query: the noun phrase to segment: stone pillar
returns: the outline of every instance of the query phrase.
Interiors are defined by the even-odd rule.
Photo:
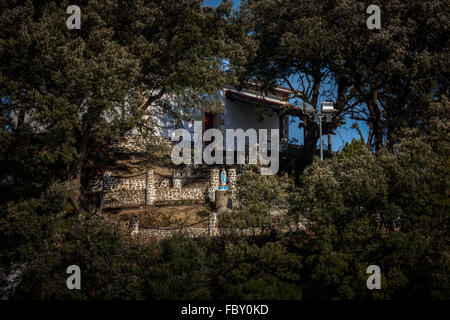
[[[178,170],[174,170],[173,173],[173,179],[180,179],[181,177],[181,172]]]
[[[213,169],[211,170],[210,171],[210,181],[211,187],[215,190],[219,189],[219,169]]]
[[[107,171],[103,173],[102,182],[102,192],[104,193],[108,193],[111,189],[111,177],[112,173],[109,171]]]
[[[181,179],[175,178],[173,180],[173,188],[180,189],[181,189]]]
[[[173,173],[173,179],[172,177],[173,184],[173,188],[177,189],[181,189],[182,181],[182,175],[180,171],[181,170],[174,170]]]
[[[230,189],[232,205],[232,208],[236,208],[237,206],[237,189],[236,185],[237,177],[236,169],[233,168],[228,170],[228,176]]]
[[[228,175],[230,190],[231,192],[235,192],[233,191],[236,190],[236,177],[237,179],[236,173],[236,169],[233,168],[228,170]]]
[[[209,174],[210,176],[210,186],[208,189],[209,195],[209,199],[211,202],[215,202],[215,193],[219,188],[219,169],[211,169]]]
[[[232,208],[231,203],[231,195],[229,191],[221,190],[216,190],[215,193],[215,207],[218,212],[224,211],[224,210]]]
[[[111,188],[111,182],[112,178],[111,177],[112,173],[109,171],[107,171],[103,173],[102,180],[102,189],[100,202],[101,210],[105,207],[105,195],[106,195],[110,192]]]
[[[208,235],[211,236],[217,236],[218,234],[217,215],[217,213],[215,212],[211,212],[209,217],[208,224]]]
[[[155,181],[153,171],[152,169],[148,169],[146,174],[146,178],[145,203],[146,205],[150,205],[154,203],[155,199],[156,190],[155,187]]]

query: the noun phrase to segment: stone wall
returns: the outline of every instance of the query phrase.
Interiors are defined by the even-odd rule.
[[[145,189],[139,190],[124,190],[126,189],[118,191],[104,194],[103,201],[103,208],[112,208],[124,206],[137,206],[145,204]]]
[[[125,134],[124,137],[114,143],[111,147],[111,151],[118,153],[128,154],[137,153],[145,153],[147,144],[145,140],[141,135],[137,134]]]
[[[190,227],[166,228],[157,228],[139,229],[138,224],[135,225],[132,232],[132,235],[141,240],[148,240],[153,238],[160,239],[168,238],[180,234],[190,237],[210,236],[212,237],[233,234],[243,236],[251,236],[260,234],[262,232],[261,228],[234,229],[228,228],[218,228],[218,222],[217,213],[213,212],[209,215],[208,224],[208,228]],[[279,231],[288,232],[291,230],[288,229]]]
[[[135,176],[130,178],[112,177],[111,172],[104,172],[102,182],[95,184],[94,190],[101,189],[102,197],[102,206],[105,208],[109,208],[121,206],[131,206],[144,204],[145,200],[145,195],[146,181],[143,175]]]
[[[159,179],[155,181],[155,188],[169,188],[170,186],[170,180],[166,178],[164,179]]]
[[[111,151],[115,153],[130,154],[138,154],[147,153],[147,145],[163,145],[172,146],[172,142],[168,138],[161,136],[156,136],[146,137],[140,134],[125,134],[124,137],[114,143],[111,147]]]
[[[207,195],[206,195],[210,202],[215,202],[215,191],[219,189],[219,183],[220,179],[219,174],[219,169],[211,169],[210,171],[210,175],[209,179],[210,181],[210,185],[207,191]]]
[[[110,172],[105,172],[101,180],[91,180],[89,183],[91,193],[101,193],[103,208],[113,208],[125,206],[151,205],[158,201],[182,201],[186,200],[199,201],[210,200],[210,184],[203,187],[187,187],[183,185],[186,178],[191,169],[184,171],[178,171],[174,172],[174,178],[170,179],[155,179],[153,170],[149,169],[147,172],[133,177],[113,177]],[[218,172],[217,174],[217,186],[218,190]],[[215,191],[217,187],[212,187]]]
[[[164,188],[156,189],[156,196],[155,200],[158,201],[190,200],[205,200],[205,192],[206,192],[205,188],[201,188],[197,187],[191,188],[182,187],[178,188],[174,187],[175,188]]]
[[[186,227],[182,228],[165,228],[143,229],[135,229],[132,231],[132,235],[142,240],[171,238],[176,235],[185,235],[189,237],[194,237],[207,236],[212,237],[228,235],[244,236],[246,237],[259,235],[263,232],[261,228],[247,228],[243,229],[233,228],[213,228]],[[300,226],[291,226],[277,229],[279,232],[286,233],[305,231],[306,229]]]
[[[175,228],[177,229],[170,228],[148,229],[144,229],[140,230],[135,236],[141,239],[146,240],[152,238],[157,238],[159,239],[168,238],[178,234],[182,234],[191,237],[208,236],[208,228],[203,228],[188,227],[184,228]]]
[[[105,172],[101,180],[93,180],[89,181],[91,193],[101,193],[103,208],[113,208],[127,206],[151,205],[158,201],[203,201],[205,200],[215,202],[215,193],[219,188],[219,169],[214,169],[210,170],[209,183],[203,187],[186,187],[184,184],[192,168],[181,171],[174,171],[173,179],[155,179],[152,168],[145,173],[131,177],[116,177],[112,176],[111,172]],[[235,196],[236,192],[236,169],[228,169],[227,174],[229,178],[229,185],[232,195]]]
[[[203,221],[190,226],[184,227],[153,228],[139,229],[139,221],[136,221],[131,229],[131,235],[137,239],[144,240],[169,238],[180,234],[189,237],[193,237],[208,236],[213,237],[233,234],[240,236],[252,236],[261,234],[263,230],[260,228],[246,228],[242,229],[236,228],[219,228],[219,218],[217,212],[211,212],[208,219],[208,228],[192,227],[206,221]],[[286,226],[282,227],[275,227],[276,230],[283,233],[305,231],[306,229],[303,221],[299,221],[297,225]],[[275,213],[278,214],[286,214],[285,210],[280,210]]]

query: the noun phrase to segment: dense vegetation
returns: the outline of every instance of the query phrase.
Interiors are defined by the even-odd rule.
[[[9,297],[17,299],[385,299],[407,298],[450,299],[450,118],[448,75],[448,1],[377,1],[386,13],[381,31],[366,30],[364,1],[243,1],[240,12],[232,12],[228,1],[215,9],[201,7],[202,1],[110,1],[81,1],[82,29],[69,31],[65,25],[67,1],[0,1],[0,92],[2,96],[0,122],[0,276],[21,269],[21,277]],[[267,87],[284,82],[298,83],[299,76],[312,83],[294,90],[295,98],[315,104],[322,98],[334,99],[338,112],[327,130],[333,130],[350,117],[369,123],[370,141],[355,140],[324,162],[312,157],[317,141],[317,127],[304,118],[311,155],[295,186],[286,177],[262,176],[248,171],[239,183],[242,208],[231,213],[222,221],[234,227],[260,228],[263,233],[245,237],[235,235],[192,239],[180,237],[146,243],[136,242],[116,224],[90,214],[84,198],[86,163],[101,162],[110,143],[132,128],[151,131],[151,123],[141,121],[150,103],[160,103],[166,112],[181,120],[164,98],[170,93],[186,111],[199,107],[215,108],[213,97],[224,83],[244,86],[249,76],[263,81]],[[280,223],[288,227],[300,220],[307,229],[279,232],[271,227],[270,208],[281,205],[288,207],[288,217]],[[66,289],[66,268],[74,263],[81,267],[82,290]],[[382,290],[367,290],[366,267],[373,264],[381,266]],[[327,94],[320,89],[323,82],[330,82],[338,88]]]

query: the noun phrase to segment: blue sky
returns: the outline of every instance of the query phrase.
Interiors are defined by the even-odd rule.
[[[222,1],[220,0],[205,0],[203,3],[204,6],[208,6],[215,7],[219,5]],[[234,0],[233,3],[233,8],[236,9],[237,9],[240,4],[241,1],[239,0]]]
[[[351,128],[353,122],[355,121],[346,118],[346,124],[337,129],[332,137],[332,147],[333,151],[339,150],[344,146],[346,142],[350,142],[354,138],[359,139],[360,137],[357,130]],[[291,122],[289,130],[290,132],[290,139],[294,138],[297,139],[299,144],[303,144],[303,129],[298,128],[299,119],[291,118]],[[367,141],[368,133],[368,127],[366,123],[358,120],[358,125],[364,137],[365,141]],[[220,0],[205,0],[202,4],[205,6],[217,7],[222,1]],[[236,9],[239,7],[241,0],[234,0],[233,3],[233,8]],[[323,137],[324,148],[328,147],[327,146],[327,136]],[[321,101],[325,100],[322,97]]]

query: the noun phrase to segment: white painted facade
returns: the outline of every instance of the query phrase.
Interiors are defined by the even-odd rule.
[[[259,129],[268,129],[268,140],[270,143],[270,129],[278,129],[280,138],[289,137],[289,116],[280,116],[281,106],[288,104],[287,100],[280,96],[263,95],[259,92],[250,90],[238,91],[231,87],[226,87],[220,90],[220,98],[223,104],[224,109],[224,113],[212,115],[213,121],[213,127],[221,130],[224,136],[224,146],[226,146],[226,129],[242,129],[245,131],[249,129],[254,129],[258,132]],[[155,105],[153,121],[159,125],[158,134],[164,137],[171,139],[174,133],[173,123],[169,117],[158,112],[159,108]],[[194,125],[193,121],[182,121],[182,127],[191,133],[191,138],[193,141]],[[204,126],[205,112],[199,112],[199,119]]]
[[[259,129],[268,129],[268,141],[270,146],[271,135],[270,137],[270,130],[275,129],[279,130],[279,136],[288,135],[288,117],[286,116],[280,118],[279,112],[278,111],[266,106],[259,106],[255,103],[230,99],[226,97],[225,93],[227,89],[221,90],[221,96],[225,110],[224,114],[214,115],[214,128],[220,129],[224,135],[224,145],[227,145],[226,137],[225,133],[227,129],[242,129],[246,131],[249,129],[255,129],[259,134]],[[258,143],[259,143],[259,135],[257,133]]]

